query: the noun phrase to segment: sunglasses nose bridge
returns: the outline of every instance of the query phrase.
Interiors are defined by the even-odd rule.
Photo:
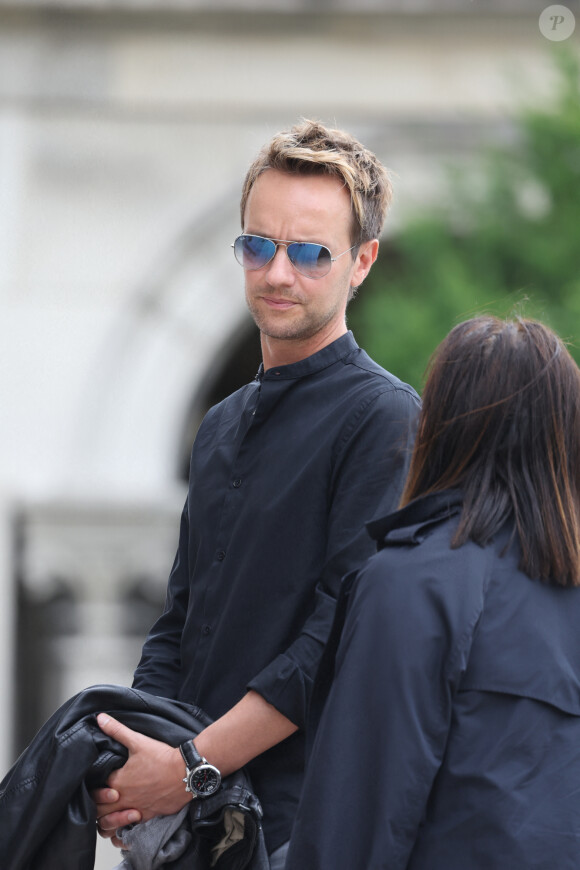
[[[304,271],[300,267],[296,260],[291,256],[289,249],[294,247],[295,252],[297,245],[293,242],[285,242],[277,241],[273,243],[276,245],[276,250],[274,254],[272,259],[275,257],[278,251],[278,247],[282,247],[286,249],[285,250],[287,261],[294,270],[303,275]]]
[[[274,251],[267,264],[274,265],[278,252],[279,248],[285,248],[285,256],[284,258],[291,267],[295,267],[290,257],[289,258],[288,250],[290,243],[280,241],[276,241],[272,240],[275,247]]]
[[[267,281],[276,286],[290,286],[296,279],[296,270],[294,265],[288,255],[288,245],[291,243],[275,241],[276,249],[266,266],[267,272]],[[284,249],[281,252],[280,248]]]

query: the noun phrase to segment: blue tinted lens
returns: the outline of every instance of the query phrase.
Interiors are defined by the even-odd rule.
[[[289,258],[291,262],[298,271],[305,276],[317,278],[325,275],[329,272],[331,264],[331,253],[329,249],[324,246],[313,243],[303,243],[297,242],[288,245],[287,252]]]
[[[239,264],[248,270],[256,270],[261,268],[265,265],[272,259],[276,252],[276,246],[274,242],[269,239],[252,235],[241,235],[234,241],[234,254]]]
[[[280,242],[286,249],[288,258],[296,270],[307,277],[316,278],[322,277],[329,272],[332,262],[331,252],[328,248],[320,244],[305,242]],[[234,246],[234,253],[239,265],[248,270],[257,270],[262,268],[274,258],[277,248],[277,243],[269,238],[248,234],[242,234],[235,239]]]

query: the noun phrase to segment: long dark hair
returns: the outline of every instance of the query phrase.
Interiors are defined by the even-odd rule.
[[[522,550],[520,568],[529,576],[565,586],[580,586],[580,371],[557,334],[539,322],[521,318],[505,321],[489,316],[479,316],[455,326],[437,349],[429,365],[417,437],[401,506],[419,496],[450,488],[461,488],[464,498],[461,519],[451,546],[458,547],[469,538],[484,546],[509,519],[514,525]]]

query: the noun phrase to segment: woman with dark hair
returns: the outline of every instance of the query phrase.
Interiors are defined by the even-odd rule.
[[[406,486],[398,512],[368,524],[380,550],[359,572],[345,579],[332,635],[318,677],[311,715],[316,731],[286,870],[579,870],[580,857],[580,372],[560,339],[542,323],[521,319],[506,322],[483,315],[456,326],[434,354],[424,391],[423,408]]]

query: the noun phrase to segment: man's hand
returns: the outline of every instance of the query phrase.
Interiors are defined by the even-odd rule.
[[[106,788],[96,790],[91,794],[97,805],[98,830],[101,836],[111,839],[113,844],[120,847],[121,843],[115,836],[116,829],[132,822],[145,821],[157,815],[167,815],[179,811],[192,797],[186,792],[184,783],[185,767],[180,751],[132,730],[105,714],[96,717],[101,730],[128,748],[129,757],[125,765],[110,776]],[[237,704],[195,737],[195,746],[200,755],[216,766],[224,777],[241,768],[251,760],[288,737],[299,729],[255,691],[249,691]]]
[[[185,773],[185,766],[179,749],[140,734],[105,714],[99,714],[97,721],[102,731],[126,747],[130,754],[124,766],[113,772],[107,782],[107,788],[96,790],[91,794],[97,805],[97,821],[99,833],[104,837],[111,838],[114,845],[121,846],[120,842],[115,836],[116,829],[136,821],[145,821],[158,815],[169,815],[179,811],[192,797],[185,792],[185,786],[182,780]]]

